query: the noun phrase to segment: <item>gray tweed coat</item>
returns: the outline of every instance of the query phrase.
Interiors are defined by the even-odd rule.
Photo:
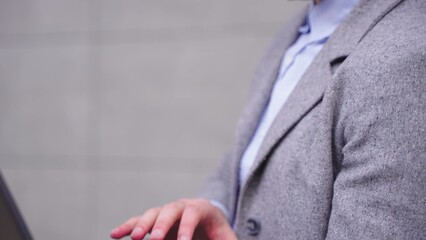
[[[284,52],[297,38],[297,28],[303,23],[304,13],[297,17],[282,30],[262,61],[253,81],[248,102],[238,126],[235,146],[225,158],[217,173],[209,179],[201,194],[203,198],[219,200],[233,214],[237,235],[241,239],[426,239],[426,0],[360,0],[358,4],[330,38],[301,79],[275,120],[260,149],[246,183],[238,187],[238,167],[243,151],[250,141],[269,96]]]

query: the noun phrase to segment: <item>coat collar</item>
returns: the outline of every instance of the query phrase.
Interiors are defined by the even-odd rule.
[[[331,65],[338,59],[344,59],[354,51],[358,44],[373,27],[389,12],[404,0],[360,0],[351,12],[330,37],[320,52],[311,64],[286,102],[281,109],[271,126],[259,150],[246,182],[241,188],[240,194],[243,194],[253,175],[262,163],[266,162],[269,155],[280,140],[285,137],[291,128],[318,103],[321,101],[324,91],[332,76],[331,71]],[[297,29],[301,26],[302,22],[299,15],[298,21],[293,21],[294,27],[286,30],[286,34],[279,35],[282,43],[273,45],[269,58],[264,61],[264,65],[268,65],[256,77],[254,85],[259,87],[252,91],[258,91],[248,105],[243,115],[243,119],[240,125],[239,144],[236,157],[240,159],[252,136],[256,128],[261,115],[269,99],[273,84],[276,78],[281,58],[285,50],[298,38]],[[234,169],[238,171],[239,167],[237,165]],[[305,11],[301,16],[306,16]]]

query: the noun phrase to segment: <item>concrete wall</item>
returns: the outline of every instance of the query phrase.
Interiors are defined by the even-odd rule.
[[[36,239],[108,239],[109,230],[132,215],[143,213],[146,208],[159,205],[183,196],[194,196],[204,180],[214,169],[224,151],[231,145],[235,126],[253,72],[263,51],[280,25],[307,3],[298,1],[219,0],[215,1],[183,0],[175,1],[119,0],[0,0],[0,167]]]

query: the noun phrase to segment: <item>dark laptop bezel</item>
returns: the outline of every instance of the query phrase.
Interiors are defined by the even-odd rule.
[[[33,239],[21,214],[5,182],[1,170],[0,172],[0,193],[2,198],[4,198],[6,204],[13,217],[14,222],[20,234],[21,239],[29,240]]]

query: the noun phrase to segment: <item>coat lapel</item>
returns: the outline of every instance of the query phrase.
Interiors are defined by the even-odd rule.
[[[233,186],[231,186],[235,193],[238,193],[240,189],[239,182],[239,166],[241,158],[255,131],[264,109],[268,103],[272,88],[278,74],[282,57],[287,48],[293,44],[299,35],[298,29],[305,21],[306,10],[295,16],[288,24],[287,23],[275,39],[262,60],[260,65],[255,74],[249,96],[249,101],[244,109],[237,128],[236,137],[237,141],[234,156],[235,161],[232,162]],[[231,212],[235,213],[236,209],[235,203],[237,202],[239,194],[233,194],[231,197]]]
[[[346,19],[335,31],[306,71],[273,122],[260,148],[253,165],[247,181],[241,190],[244,191],[252,176],[261,164],[267,160],[268,155],[274,148],[274,147],[288,132],[306,114],[321,100],[326,87],[331,80],[333,63],[341,62],[352,52],[363,38],[374,26],[385,15],[403,0],[360,0]],[[258,106],[256,113],[255,123],[250,123],[250,136],[244,136],[247,141],[242,148],[239,157],[241,158],[242,153],[247,145],[253,134],[259,119],[258,115],[262,113],[267,101],[262,101],[262,104]],[[269,95],[274,81],[276,76],[276,69],[274,69],[274,74],[269,75],[268,83],[268,90],[260,94],[265,99],[269,99]],[[266,98],[263,94],[268,94]]]
[[[305,12],[302,13],[294,17],[283,29],[278,35],[267,52],[255,74],[249,96],[249,101],[244,110],[238,124],[237,133],[237,142],[236,155],[237,159],[241,159],[243,153],[250,141],[257,127],[259,121],[267,104],[268,104],[271,91],[278,74],[282,57],[286,49],[294,43],[299,34],[297,29],[305,22]],[[239,161],[235,161],[235,164],[239,164]],[[237,171],[238,172],[239,167],[236,167]]]

